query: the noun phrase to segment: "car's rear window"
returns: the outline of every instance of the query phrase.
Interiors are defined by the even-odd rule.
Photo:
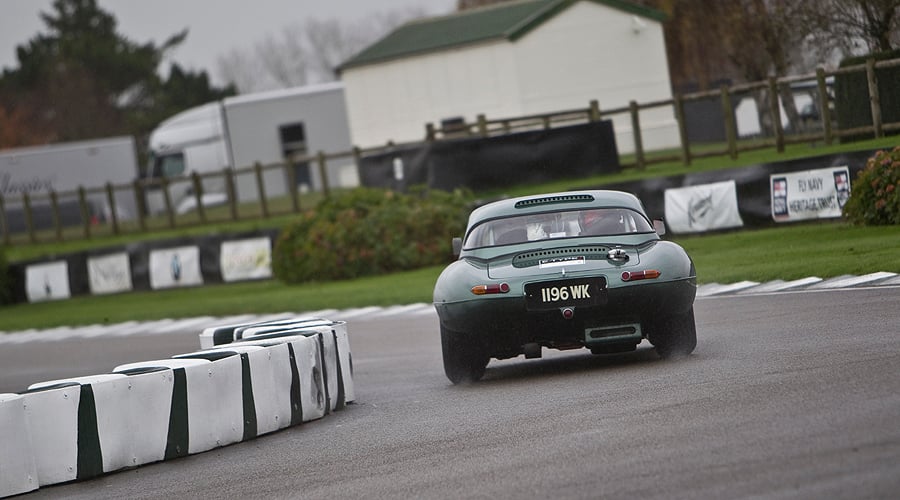
[[[464,249],[470,249],[500,245],[513,244],[546,239],[597,236],[652,232],[652,227],[645,217],[633,210],[622,208],[602,208],[598,209],[580,210],[524,215],[488,220],[474,227],[466,239]]]

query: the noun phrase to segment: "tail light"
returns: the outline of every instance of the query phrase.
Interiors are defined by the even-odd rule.
[[[510,290],[510,286],[506,283],[502,283],[498,284],[494,284],[478,285],[472,287],[471,292],[476,295],[496,294],[501,293],[508,293]]]
[[[621,276],[622,280],[626,282],[631,281],[635,281],[647,279],[655,279],[660,276],[660,272],[657,270],[650,269],[652,270],[646,270],[631,272],[627,271],[623,272]]]

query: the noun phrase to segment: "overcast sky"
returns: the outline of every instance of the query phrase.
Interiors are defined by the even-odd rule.
[[[100,7],[114,15],[118,23],[118,32],[139,43],[152,41],[159,45],[167,38],[185,28],[189,28],[188,39],[169,56],[183,67],[196,70],[206,70],[212,77],[216,77],[216,57],[235,48],[248,49],[271,32],[277,34],[285,27],[309,18],[325,19],[338,18],[353,22],[375,13],[418,6],[433,14],[442,14],[455,10],[456,0],[98,0]],[[45,32],[46,28],[38,13],[52,11],[52,0],[0,0],[0,68],[13,68],[18,66],[15,50],[39,32]]]

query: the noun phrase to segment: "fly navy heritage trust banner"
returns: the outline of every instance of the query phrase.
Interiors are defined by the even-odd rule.
[[[272,278],[271,265],[271,241],[267,236],[247,239],[221,242],[219,265],[223,281],[228,282],[247,280]]]
[[[744,224],[739,213],[736,185],[734,180],[722,182],[670,189],[666,189],[664,194],[666,222],[673,233],[696,233],[724,229],[742,227]]]
[[[68,263],[63,260],[31,265],[26,268],[25,274],[27,301],[32,302],[66,299],[71,296],[68,273]]]
[[[843,208],[850,196],[850,172],[847,166],[813,170],[790,173],[778,173],[770,175],[772,218],[777,222],[841,217]]]
[[[111,254],[99,256],[89,256],[87,260],[87,266],[90,290],[92,294],[109,294],[129,291],[133,289],[129,256],[125,251]]]
[[[195,286],[203,284],[203,280],[200,269],[200,252],[198,246],[184,246],[150,251],[149,266],[150,285],[153,290],[158,289],[189,286]]]

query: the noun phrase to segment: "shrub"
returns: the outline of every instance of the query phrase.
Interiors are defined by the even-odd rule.
[[[0,247],[0,305],[11,303],[13,294],[13,279],[9,269],[8,263],[5,256],[5,252]]]
[[[273,251],[272,267],[274,276],[285,283],[346,279],[418,268],[447,262],[450,251],[450,239],[463,233],[472,198],[468,192],[459,191],[451,193],[428,190],[420,190],[405,194],[366,188],[361,188],[325,199],[313,212],[308,212],[281,230]]]
[[[856,181],[852,184],[850,197],[843,209],[845,218],[854,224],[869,225],[881,225],[900,224],[900,145],[889,151],[879,151],[867,161],[866,167],[858,174]]]

